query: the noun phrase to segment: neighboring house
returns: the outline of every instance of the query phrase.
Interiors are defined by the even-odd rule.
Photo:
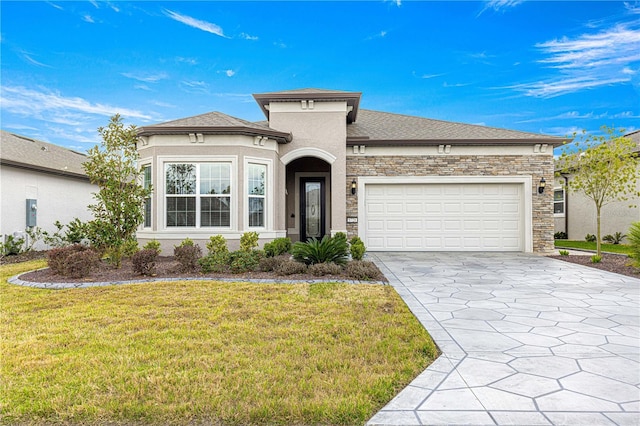
[[[295,241],[343,232],[361,237],[369,251],[513,251],[547,253],[553,251],[553,191],[539,191],[540,182],[554,182],[553,147],[564,143],[564,138],[360,109],[360,92],[304,89],[253,95],[268,121],[250,122],[215,112],[139,128],[139,152],[146,183],[153,185],[153,194],[147,204],[144,227],[137,234],[141,244],[156,238],[168,250],[188,236],[202,246],[211,235],[221,234],[236,248],[243,232],[257,231],[262,243],[285,235]]]
[[[1,130],[0,149],[0,186],[1,190],[0,231],[2,238],[7,235],[24,236],[25,229],[29,226],[36,226],[50,232],[55,232],[54,221],[66,224],[75,218],[85,221],[93,218],[86,207],[93,202],[92,193],[97,191],[97,187],[91,184],[81,165],[87,159],[84,155],[59,146],[7,132]],[[35,248],[40,249],[46,248],[41,241]]]
[[[556,177],[554,191],[554,208],[555,232],[565,232],[570,240],[583,240],[587,234],[596,234],[596,212],[593,200],[589,199],[579,192],[565,191],[566,182],[571,179],[571,175],[560,172],[560,176]],[[601,213],[601,237],[618,232],[627,234],[632,222],[640,222],[640,198],[633,196],[630,200],[614,202],[603,206]],[[640,152],[640,130],[623,135],[636,143],[636,152]],[[638,182],[638,191],[640,191],[640,182]]]

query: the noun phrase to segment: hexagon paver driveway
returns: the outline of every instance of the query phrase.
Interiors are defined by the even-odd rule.
[[[640,425],[640,280],[535,255],[496,253],[377,253],[371,256],[437,343],[443,353],[436,361],[369,421],[370,425],[456,424],[473,425]]]

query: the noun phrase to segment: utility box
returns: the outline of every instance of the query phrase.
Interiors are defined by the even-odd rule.
[[[33,227],[37,226],[37,200],[33,199],[26,199],[26,227]]]

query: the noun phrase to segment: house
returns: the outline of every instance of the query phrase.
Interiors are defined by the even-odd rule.
[[[343,232],[361,237],[370,251],[511,251],[547,253],[553,250],[553,191],[544,190],[545,183],[554,181],[553,147],[566,141],[557,137],[360,109],[361,93],[332,90],[302,89],[252,95],[268,120],[261,122],[251,122],[214,112],[138,128],[138,148],[146,182],[154,188],[147,205],[144,225],[137,234],[141,244],[156,238],[168,250],[188,236],[203,246],[211,235],[221,234],[237,248],[239,237],[248,230],[260,233],[261,244],[278,237],[289,237],[295,241]]]
[[[56,232],[54,222],[59,221],[65,225],[75,218],[86,221],[93,217],[86,207],[93,202],[92,193],[97,191],[97,187],[91,184],[81,165],[86,160],[86,156],[62,147],[4,131],[0,131],[0,181],[1,193],[0,216],[0,233],[3,237],[7,235],[24,236],[25,228],[35,226],[50,232]],[[34,249],[45,249],[44,245],[41,241]]]
[[[596,235],[596,213],[594,202],[580,193],[576,192],[565,191],[567,181],[571,179],[571,174],[562,173],[556,178],[554,188],[554,210],[555,232],[565,232],[568,238],[574,240],[583,240],[587,234]],[[627,234],[632,223],[640,221],[640,200],[636,197],[626,201],[619,201],[603,206],[601,213],[601,236],[618,233]],[[636,152],[640,152],[640,130],[623,135],[636,143]],[[640,191],[640,181],[637,189]]]

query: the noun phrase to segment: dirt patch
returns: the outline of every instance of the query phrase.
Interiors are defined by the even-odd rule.
[[[607,254],[603,254],[601,262],[592,264],[590,255],[574,255],[562,256],[558,255],[548,256],[551,258],[557,259],[568,262],[582,265],[628,276],[636,278],[640,278],[640,270],[631,265],[631,259],[624,255]]]
[[[99,267],[91,273],[89,277],[76,279],[55,274],[48,268],[23,274],[20,279],[33,282],[59,282],[63,283],[86,282],[111,282],[137,280],[151,278],[157,279],[162,278],[218,279],[222,278],[239,280],[248,279],[300,280],[305,281],[317,280],[330,281],[349,281],[354,280],[345,274],[317,276],[309,274],[279,275],[273,272],[253,272],[237,274],[225,273],[179,272],[178,265],[173,256],[169,257],[159,256],[156,262],[156,273],[151,276],[145,276],[135,273],[130,259],[124,259],[121,268],[117,269],[105,261],[100,262]],[[380,272],[380,281],[387,281]]]

